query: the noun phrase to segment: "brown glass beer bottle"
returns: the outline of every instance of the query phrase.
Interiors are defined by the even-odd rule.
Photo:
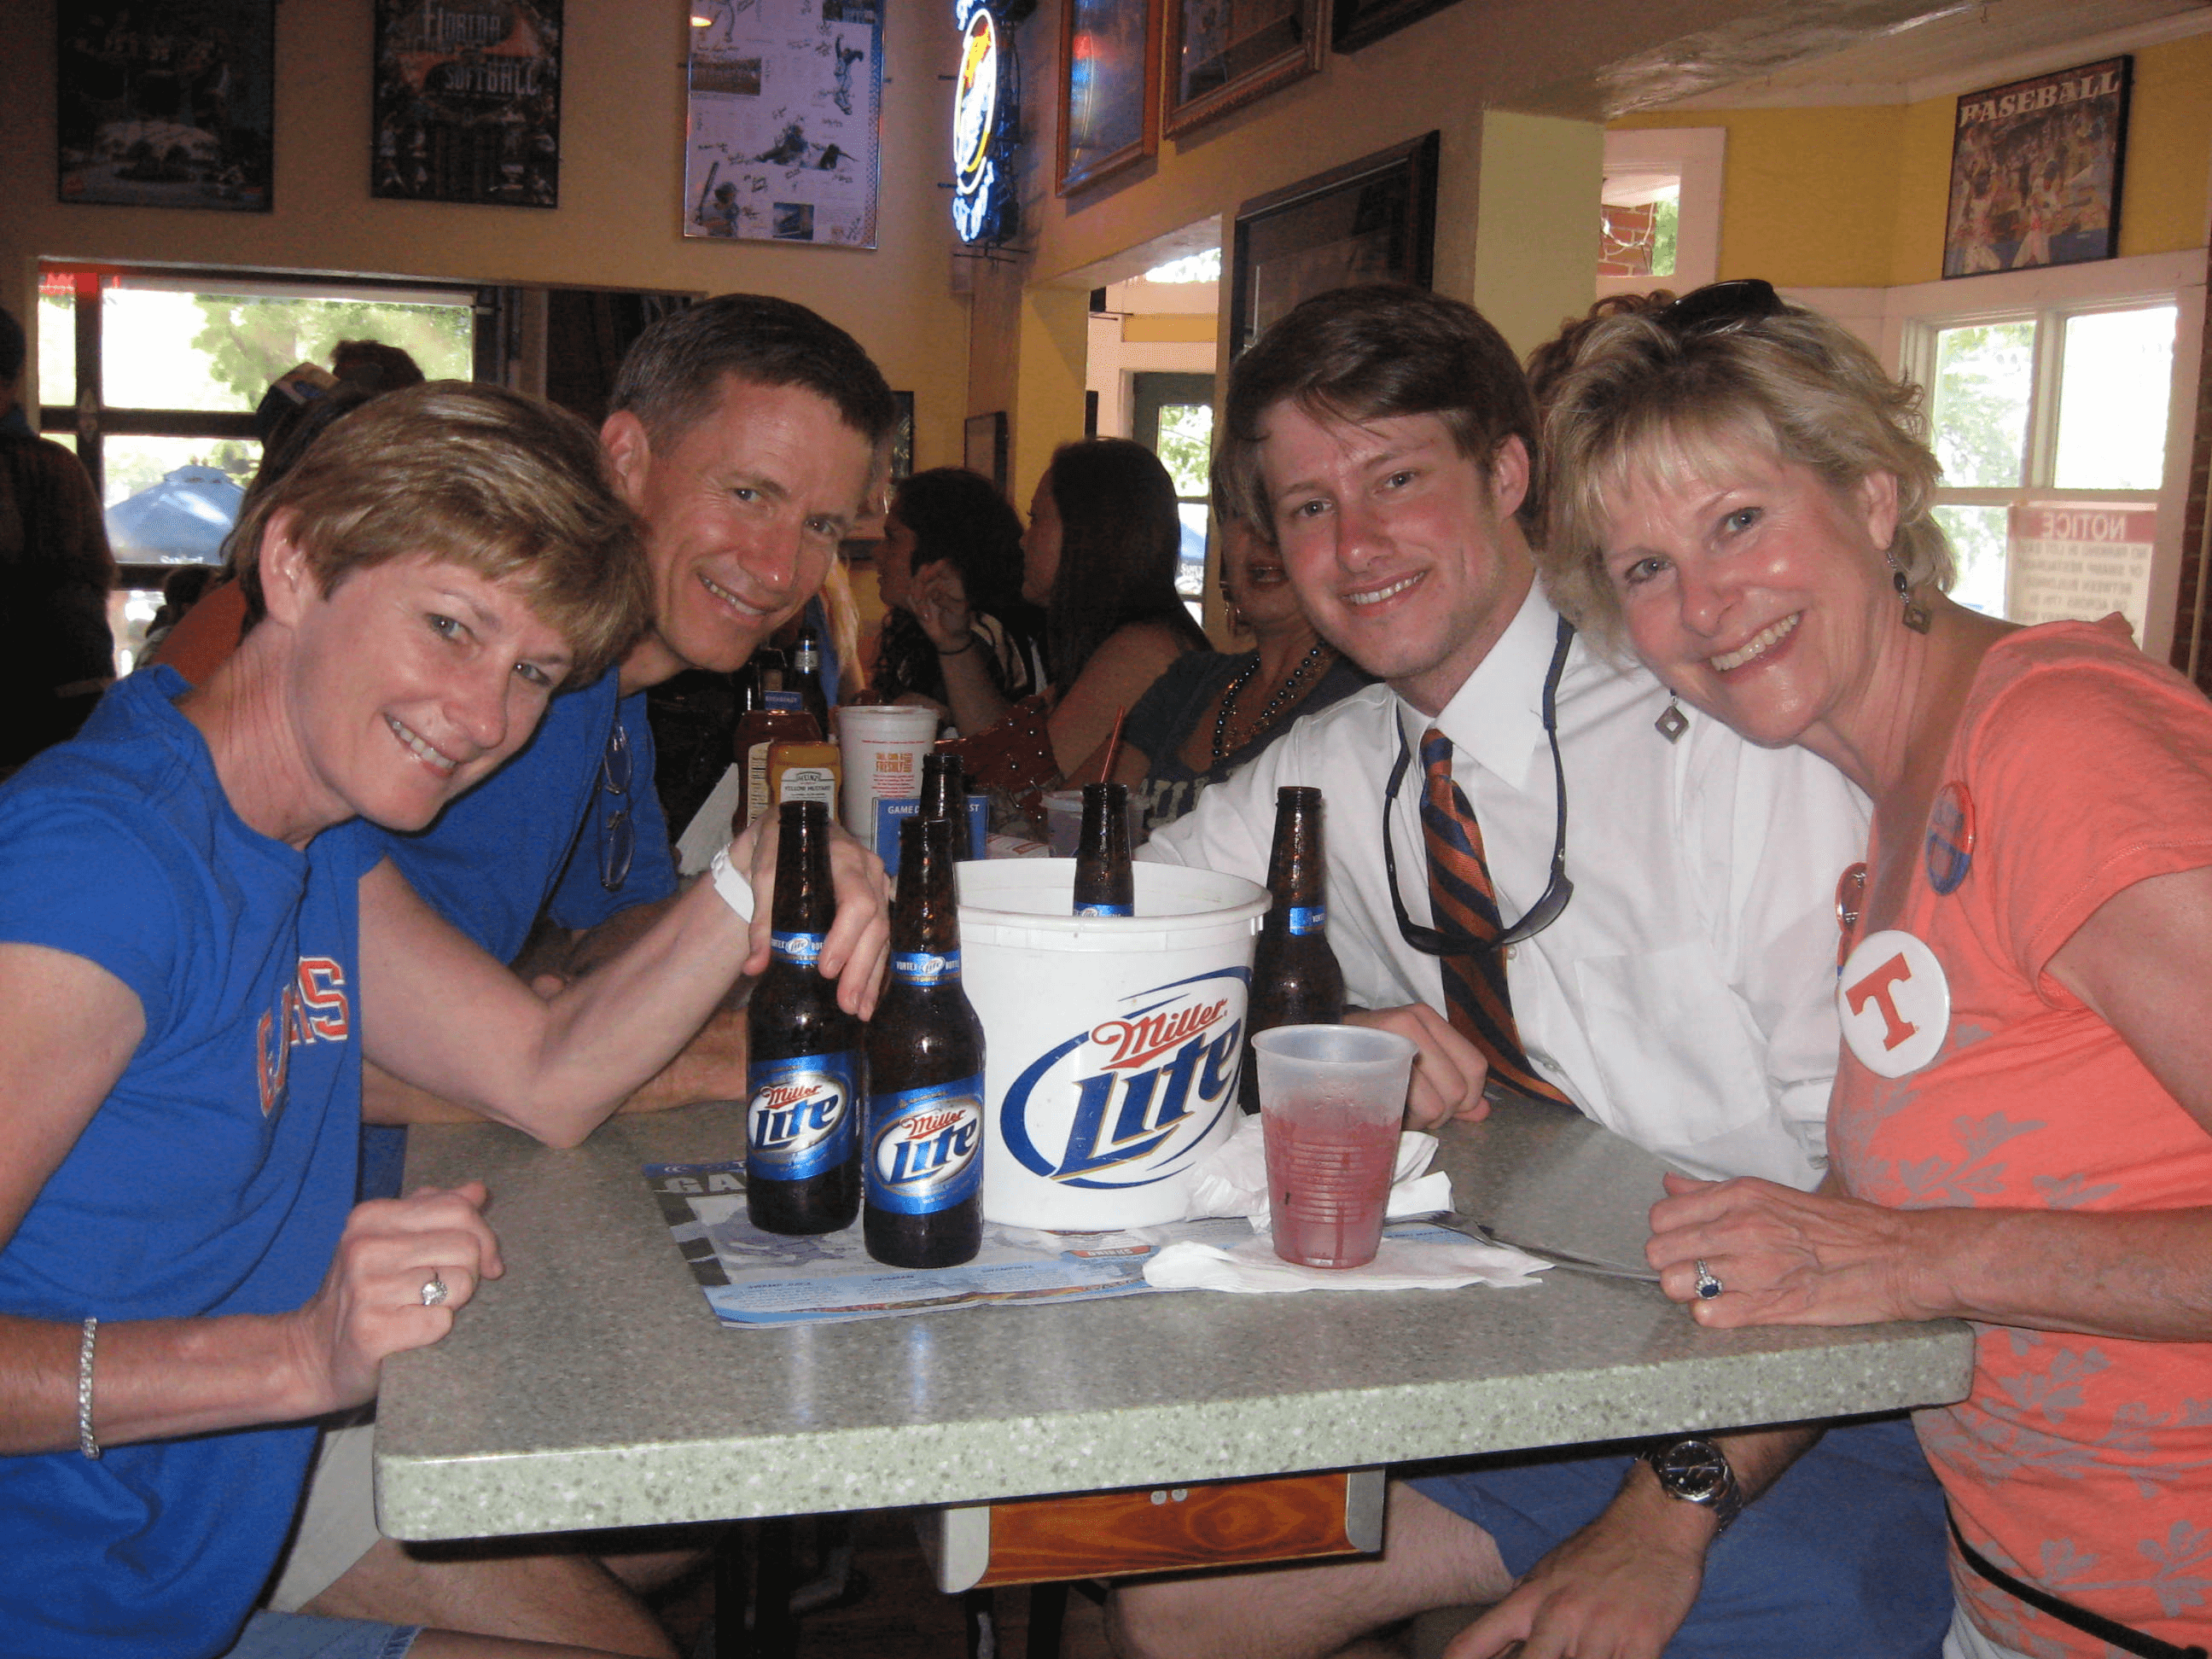
[[[974,1258],[981,1244],[985,1036],[961,986],[953,824],[947,819],[917,816],[900,822],[900,866],[891,919],[891,972],[884,993],[866,1029],[867,1104],[865,1123],[863,1238],[870,1257],[896,1267],[925,1268],[957,1265]]]
[[[968,860],[981,856],[974,846],[963,761],[958,755],[933,751],[924,755],[918,817],[948,818],[957,825],[953,838],[956,860]]]
[[[820,1234],[850,1226],[860,1206],[860,1024],[836,1004],[836,985],[818,971],[819,957],[835,909],[829,865],[829,815],[819,800],[793,800],[781,807],[770,964],[754,988],[748,1004],[746,1188],[749,1219],[764,1231],[798,1235]]]
[[[1290,1024],[1342,1023],[1345,1006],[1344,976],[1326,938],[1326,870],[1322,821],[1322,792],[1311,787],[1279,788],[1267,882],[1273,901],[1255,944],[1240,1087],[1240,1104],[1247,1114],[1259,1110],[1257,1066],[1250,1048],[1250,1038],[1267,1030]]]
[[[823,659],[819,637],[811,626],[799,631],[793,650],[790,668],[785,675],[784,686],[798,694],[802,708],[816,720],[819,735],[826,738],[831,730],[829,709],[833,699],[822,683]]]
[[[1134,915],[1133,884],[1128,839],[1127,787],[1115,782],[1084,785],[1082,824],[1078,845],[1073,892],[1073,913],[1078,916],[1124,917]]]

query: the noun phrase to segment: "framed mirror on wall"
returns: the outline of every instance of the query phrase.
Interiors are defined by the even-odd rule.
[[[1162,127],[1166,137],[1181,137],[1230,112],[1315,73],[1326,58],[1325,0],[1165,0]]]
[[[1237,210],[1233,237],[1231,356],[1238,355],[1271,324],[1307,297],[1334,288],[1367,283],[1403,283],[1425,288],[1431,284],[1439,133],[1431,132],[1246,203]]]

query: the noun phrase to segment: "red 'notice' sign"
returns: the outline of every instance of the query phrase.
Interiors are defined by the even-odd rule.
[[[2073,502],[2043,502],[2013,506],[2009,514],[2006,616],[2015,622],[2032,623],[2067,618],[2097,619],[2117,611],[2124,615],[2139,640],[2142,637],[2157,514],[2155,507]]]

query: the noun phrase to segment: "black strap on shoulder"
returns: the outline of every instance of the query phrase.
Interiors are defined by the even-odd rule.
[[[1966,1564],[1978,1574],[2023,1602],[2122,1651],[2147,1659],[2208,1659],[2206,1649],[2201,1646],[2181,1648],[2070,1603],[2019,1579],[1995,1565],[1968,1544],[1946,1506],[1951,1536]]]

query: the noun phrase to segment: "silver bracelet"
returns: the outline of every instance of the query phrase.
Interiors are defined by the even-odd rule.
[[[86,1459],[97,1461],[102,1455],[93,1428],[93,1370],[98,1320],[96,1316],[87,1316],[82,1322],[78,1370],[78,1424],[80,1452]]]

